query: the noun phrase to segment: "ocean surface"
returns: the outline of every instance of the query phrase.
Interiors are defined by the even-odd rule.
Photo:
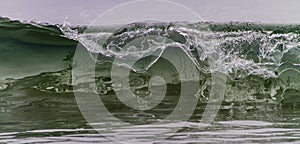
[[[5,18],[0,19],[0,143],[14,144],[35,143],[117,143],[105,136],[127,139],[131,138],[152,143],[229,143],[300,143],[300,25],[293,25],[267,24],[239,22],[217,23],[204,22],[194,23],[176,22],[170,23],[150,22],[138,22],[121,26],[102,27],[72,26],[66,24],[58,25],[36,22],[22,22]],[[128,129],[106,131],[102,133],[94,129],[86,118],[76,98],[75,94],[89,95],[89,93],[97,94],[102,100],[106,108],[112,115],[120,120],[138,126]],[[193,109],[191,117],[186,120],[176,120],[158,126],[154,123],[164,120],[176,107],[184,90],[182,86],[190,87],[197,86],[195,93],[190,100],[191,106],[185,105],[184,109]],[[214,99],[210,94],[224,90],[218,112],[211,123],[203,129],[199,128],[200,123],[209,102]],[[153,141],[147,134],[158,133],[178,126],[178,131],[165,139]],[[94,63],[92,78],[86,76],[91,69],[78,69],[87,58]],[[138,110],[121,102],[133,100],[125,96],[133,94],[138,98],[136,106],[143,110]],[[146,98],[152,98],[160,94],[164,96],[158,105],[152,105],[142,100]],[[105,115],[96,115],[103,120],[99,125],[105,125],[110,122]],[[122,98],[122,90],[128,86],[131,91]],[[215,82],[214,76],[225,78],[223,82]],[[222,84],[221,88],[216,90],[214,86]],[[129,84],[116,81],[125,79]],[[89,57],[80,57],[82,53],[86,53]],[[156,76],[161,77],[156,79],[150,79]],[[155,52],[155,56],[148,55]],[[191,105],[195,102],[195,108]],[[150,133],[142,133],[150,130]]]

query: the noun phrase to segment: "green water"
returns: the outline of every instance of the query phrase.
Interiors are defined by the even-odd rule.
[[[48,79],[44,78],[34,78],[29,82],[21,81],[13,87],[5,91],[1,91],[1,97],[0,101],[1,107],[1,115],[0,142],[7,143],[57,143],[61,142],[76,143],[113,143],[91,128],[78,109],[77,104],[72,93],[55,93],[43,92],[30,88],[34,82],[42,82]],[[299,117],[300,113],[299,108],[300,104],[296,102],[290,102],[278,104],[257,103],[237,102],[223,104],[214,121],[208,128],[201,130],[198,127],[198,121],[201,117],[201,115],[205,108],[205,104],[199,103],[193,115],[186,126],[182,128],[179,132],[165,140],[160,143],[206,143],[210,142],[215,143],[282,143],[286,142],[293,143],[298,143],[300,134]],[[170,113],[175,105],[177,98],[176,93],[170,93],[159,108],[153,111],[142,113],[138,111],[129,110],[122,106],[116,97],[112,94],[103,95],[101,96],[111,113],[123,121],[129,122],[135,124],[148,124],[162,119]],[[143,128],[136,128],[136,132],[131,130],[109,133],[112,135],[120,136],[128,134],[139,135],[138,129],[143,131]],[[164,130],[172,125],[163,125],[157,131]],[[21,86],[26,83],[27,86]],[[150,129],[144,129],[145,132]]]
[[[175,58],[181,58],[182,66],[179,72],[164,59],[160,58],[144,73],[130,72],[130,86],[135,94],[142,99],[155,96],[153,89],[159,94],[165,94],[163,99],[155,108],[148,110],[136,110],[122,103],[116,94],[117,94],[122,84],[114,83],[111,76],[112,63],[100,63],[104,60],[108,61],[112,59],[102,53],[98,56],[95,70],[95,87],[88,81],[79,84],[74,77],[74,68],[76,68],[72,60],[78,44],[77,40],[81,42],[86,38],[80,33],[73,40],[59,29],[59,26],[28,24],[1,18],[0,25],[0,143],[117,143],[110,137],[127,140],[133,137],[137,140],[153,143],[261,143],[300,143],[300,100],[299,93],[300,89],[299,58],[300,49],[299,36],[299,26],[283,26],[240,23],[234,24],[211,24],[211,33],[205,33],[212,37],[220,38],[220,46],[226,57],[224,65],[227,72],[226,90],[224,99],[216,116],[211,123],[203,129],[200,122],[208,102],[212,86],[212,75],[208,70],[207,61],[192,51],[188,54],[200,60],[193,63],[193,59],[188,59],[181,47],[168,47],[161,56],[169,54]],[[133,124],[135,126],[111,130],[105,128],[101,133],[94,129],[80,109],[75,93],[85,96],[97,94],[107,108],[100,111],[107,111],[122,122]],[[181,109],[192,109],[193,114],[188,121],[174,120],[159,125],[155,123],[166,119],[179,103],[181,88],[185,83],[178,80],[180,71],[188,72],[182,77],[189,77],[193,72],[189,67],[190,62],[199,66],[199,79],[189,83],[185,86],[196,85],[195,81],[200,85],[198,95],[185,101],[192,105],[196,99],[197,104],[196,108],[186,106]],[[168,135],[166,139],[154,140],[151,136],[174,128],[179,130],[175,133]],[[101,120],[97,125],[104,125],[114,124],[110,117],[95,113],[96,117]],[[156,81],[151,86],[150,77],[160,75],[167,83],[165,93],[160,81]],[[168,37],[183,45],[193,39],[185,39],[176,33]],[[108,41],[120,42],[126,33],[121,28],[121,33],[114,33]],[[135,66],[141,69],[145,68],[155,58],[151,57],[140,61]],[[136,25],[131,25],[131,31],[139,34]],[[85,52],[89,53],[91,49],[80,46]],[[143,31],[154,26],[146,27],[141,23]],[[143,102],[137,101],[137,105],[143,106]],[[119,72],[116,77],[122,76],[122,71]],[[162,24],[162,29],[167,29]],[[195,33],[187,33],[191,36]],[[196,44],[193,40],[190,44]],[[206,49],[202,49],[204,54]],[[83,103],[87,105],[92,103]]]

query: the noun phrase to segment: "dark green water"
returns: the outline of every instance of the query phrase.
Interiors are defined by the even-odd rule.
[[[101,49],[93,52],[90,47],[86,47],[86,51],[93,53],[99,52],[103,55],[98,57],[98,62],[95,71],[95,79],[96,85],[94,93],[98,94],[111,114],[122,121],[137,125],[137,127],[100,133],[93,129],[81,113],[75,98],[74,92],[88,95],[91,91],[79,89],[74,84],[72,73],[74,67],[72,59],[78,43],[88,39],[80,31],[75,38],[63,32],[56,26],[36,24],[26,24],[1,18],[0,26],[0,143],[116,143],[103,136],[121,137],[125,139],[134,136],[138,139],[150,139],[143,131],[150,131],[154,133],[180,126],[184,121],[171,121],[157,127],[154,123],[166,118],[176,106],[179,100],[181,83],[173,67],[161,57],[150,69],[148,73],[139,73],[131,72],[130,85],[135,93],[140,97],[149,95],[149,77],[160,74],[167,83],[167,90],[163,101],[154,109],[143,111],[133,109],[123,104],[116,95],[118,91],[117,86],[113,86],[110,63],[100,63],[104,60],[109,61],[111,58],[101,53]],[[191,49],[191,56],[196,57],[199,67],[200,83],[199,100],[192,116],[180,130],[166,139],[153,141],[152,143],[300,143],[300,99],[299,94],[300,88],[299,57],[300,51],[299,26],[266,25],[241,23],[228,24],[210,24],[211,31],[204,33],[211,37],[218,38],[218,44],[225,57],[223,65],[226,67],[227,77],[225,97],[219,111],[211,124],[204,129],[199,128],[199,122],[205,110],[211,88],[211,74],[208,70],[207,61],[201,55],[197,55]],[[154,27],[142,25],[129,25],[127,30],[115,32],[108,40],[121,45],[120,38],[128,36],[128,31],[139,33],[137,29],[147,30]],[[183,43],[187,41],[192,45],[195,39],[188,39],[175,32],[175,34],[168,37],[179,43]],[[171,29],[167,32],[172,32],[172,26],[158,25],[156,29]],[[150,63],[142,61],[135,66],[142,69]],[[106,116],[97,115],[99,119],[104,119],[102,125],[106,125],[109,120]],[[185,57],[180,54],[174,52],[174,57]],[[192,37],[195,33],[183,30]],[[168,48],[164,53],[173,53]],[[152,89],[162,87],[153,85]],[[207,49],[202,49],[204,54]],[[185,66],[183,70],[189,70]],[[152,58],[146,59],[151,62]],[[187,26],[183,28],[191,28]]]

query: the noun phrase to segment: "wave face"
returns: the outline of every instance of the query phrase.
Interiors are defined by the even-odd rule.
[[[249,23],[175,23],[148,23],[144,22],[134,23],[119,27],[73,27],[66,25],[53,25],[30,22],[26,23],[0,18],[0,38],[6,42],[0,44],[1,58],[5,58],[4,55],[13,55],[13,60],[1,69],[2,79],[0,90],[4,91],[13,88],[15,83],[25,83],[26,79],[36,79],[36,83],[30,83],[30,87],[42,91],[58,93],[63,92],[72,92],[73,88],[70,79],[72,57],[78,43],[91,54],[91,58],[97,61],[96,73],[97,91],[101,94],[106,94],[112,90],[111,71],[112,64],[125,66],[121,63],[113,63],[116,58],[121,60],[130,57],[142,58],[132,69],[131,86],[135,89],[148,86],[149,77],[155,75],[158,70],[168,84],[175,85],[181,82],[174,70],[170,70],[170,63],[160,57],[152,57],[147,54],[157,52],[160,56],[175,50],[175,56],[182,58],[185,54],[199,71],[200,79],[199,97],[206,102],[210,89],[212,72],[221,72],[227,75],[228,80],[226,84],[227,89],[225,99],[227,101],[266,101],[270,102],[283,101],[292,101],[299,99],[295,97],[300,92],[300,25],[272,25]],[[21,72],[17,75],[11,75],[9,71],[18,71],[8,65],[26,65],[20,68]],[[127,47],[127,43],[136,44],[136,48]],[[189,75],[188,67],[183,67],[182,71]],[[148,43],[143,43],[143,37],[147,37]],[[221,63],[222,69],[213,65]],[[28,55],[21,55],[25,50]],[[30,59],[24,63],[23,59]],[[213,58],[213,63],[208,62]],[[46,83],[44,78],[48,79]]]

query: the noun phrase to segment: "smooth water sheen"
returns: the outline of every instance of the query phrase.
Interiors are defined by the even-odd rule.
[[[47,24],[27,23],[1,18],[0,23],[0,116],[0,143],[114,143],[92,129],[82,115],[75,100],[74,91],[88,94],[87,90],[73,89],[71,73],[73,67],[72,62],[73,55],[79,41],[85,49],[91,53],[91,58],[97,60],[96,75],[96,90],[107,108],[112,114],[123,121],[140,125],[132,129],[127,129],[104,134],[119,137],[125,137],[129,134],[141,139],[147,139],[147,135],[141,135],[140,131],[149,131],[151,123],[159,121],[169,115],[177,104],[180,91],[180,82],[177,74],[169,65],[170,63],[161,58],[150,58],[140,62],[135,67],[137,71],[147,70],[147,73],[131,72],[130,79],[130,85],[136,94],[149,95],[149,77],[158,74],[154,72],[159,70],[161,75],[168,83],[168,90],[164,99],[158,107],[149,111],[139,111],[128,108],[119,101],[115,94],[119,90],[112,83],[110,72],[113,59],[132,54],[130,50],[120,53],[118,49],[126,40],[144,36],[145,32],[157,35],[167,33],[169,38],[175,41],[177,45],[161,50],[163,54],[170,51],[171,47],[180,51],[178,55],[188,54],[192,61],[199,69],[200,81],[199,102],[195,111],[186,126],[175,134],[162,141],[154,141],[153,143],[262,143],[300,143],[300,99],[299,95],[300,87],[300,58],[300,26],[294,25],[268,25],[248,23],[228,23],[224,24],[204,23],[209,26],[210,31],[202,30],[203,23],[191,24],[155,24],[135,23],[117,29],[107,29],[91,33],[81,33],[85,28],[71,27],[64,25],[57,26]],[[203,130],[199,129],[199,121],[205,108],[211,86],[211,71],[218,71],[219,69],[211,70],[207,61],[211,52],[218,53],[218,57],[223,61],[224,71],[227,77],[225,98],[216,117],[210,126]],[[177,121],[157,127],[153,125],[151,129],[153,133],[161,131],[180,125],[184,121]],[[215,47],[208,49],[197,42],[199,38],[214,41]],[[200,55],[196,54],[196,50],[201,51]],[[159,43],[167,45],[169,41]],[[147,53],[149,49],[140,50]],[[97,57],[92,56],[96,54],[101,54]],[[98,38],[96,44],[94,38]],[[147,128],[142,124],[148,124]],[[151,62],[155,63],[149,66]]]

